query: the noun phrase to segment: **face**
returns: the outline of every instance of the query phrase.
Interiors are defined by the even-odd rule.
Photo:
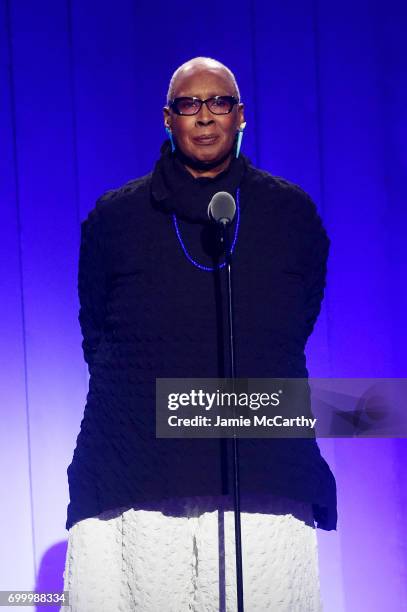
[[[171,130],[177,147],[188,157],[195,161],[213,163],[219,160],[219,166],[209,170],[197,171],[187,166],[188,170],[195,176],[214,176],[227,167],[231,156],[224,160],[224,156],[232,149],[235,139],[237,130],[244,121],[243,104],[234,105],[231,113],[224,115],[214,115],[204,103],[196,115],[187,116],[174,113],[171,108],[164,107],[164,122]],[[233,84],[228,74],[219,68],[205,68],[195,66],[181,73],[176,80],[173,98],[187,96],[197,97],[203,100],[216,95],[235,95]]]

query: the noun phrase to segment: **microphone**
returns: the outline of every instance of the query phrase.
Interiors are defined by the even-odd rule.
[[[227,192],[222,191],[216,193],[212,198],[208,206],[208,217],[212,220],[224,226],[224,227],[230,224],[234,218],[236,210],[236,205],[233,196]]]

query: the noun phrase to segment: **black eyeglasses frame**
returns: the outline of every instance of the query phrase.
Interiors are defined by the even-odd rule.
[[[239,100],[234,96],[228,96],[220,95],[218,96],[212,96],[204,100],[199,99],[201,98],[190,96],[186,96],[175,98],[169,102],[169,106],[177,115],[184,116],[193,116],[199,113],[204,103],[210,112],[215,115],[226,115],[231,113],[235,105],[239,104]],[[208,101],[220,99],[219,98],[227,100],[231,102],[231,106],[230,110],[224,113],[215,113],[209,108]],[[184,113],[180,112],[177,108],[177,102],[181,100],[187,100],[198,101],[200,104],[198,109],[193,113]]]

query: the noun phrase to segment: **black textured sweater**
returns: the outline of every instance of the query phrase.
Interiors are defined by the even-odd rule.
[[[175,230],[173,212],[187,252],[199,263],[210,267],[222,260],[214,227],[207,219],[207,206],[214,192],[226,190],[236,197],[239,187],[240,221],[234,252],[235,342],[238,377],[307,377],[304,348],[319,313],[324,290],[329,241],[311,198],[298,186],[254,167],[244,155],[232,160],[230,167],[214,178],[194,178],[170,151],[166,140],[153,172],[104,194],[82,224],[78,283],[84,356],[90,371],[89,392],[73,458],[67,470],[70,495],[66,526],[109,509],[147,502],[153,510],[161,499],[197,495],[223,495],[232,499],[231,439],[156,439],[155,434],[155,377],[198,378],[228,376],[227,355],[223,349],[227,332],[225,268],[212,272],[199,269],[185,257]],[[312,503],[317,527],[327,530],[337,529],[336,482],[314,439],[240,439],[241,492],[245,494],[271,493]],[[231,231],[235,232],[236,216]]]

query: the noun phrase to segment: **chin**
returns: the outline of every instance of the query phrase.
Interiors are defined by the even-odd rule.
[[[194,152],[193,156],[195,160],[201,162],[214,163],[219,160],[220,162],[229,151],[220,151],[222,152],[216,151],[216,152],[207,150],[209,151],[200,151],[196,153]]]
[[[203,156],[195,157],[196,161],[198,162],[211,164],[215,163],[222,158],[219,157],[221,156],[211,156],[207,155],[209,156]]]

